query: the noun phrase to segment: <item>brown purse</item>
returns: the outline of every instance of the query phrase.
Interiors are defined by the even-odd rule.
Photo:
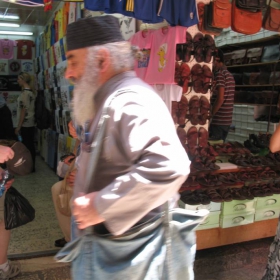
[[[262,56],[263,48],[264,47],[256,47],[258,48],[253,48],[247,49],[246,58],[246,62],[247,64],[252,63],[256,63],[260,62],[261,56]]]
[[[249,80],[249,85],[258,85],[259,83],[260,72],[252,72],[254,73],[250,73]]]
[[[279,32],[280,30],[280,4],[275,2],[276,1],[271,1],[267,9],[263,19],[262,27],[267,30]]]
[[[222,28],[226,28],[230,27],[231,23],[231,3],[228,1],[230,0],[216,0],[212,2],[210,2],[210,5],[212,5],[212,25],[213,27]]]
[[[212,35],[218,35],[224,30],[221,28],[213,27],[212,24],[212,18],[213,14],[212,9],[212,5],[209,4],[204,6],[203,23],[203,29],[205,30],[201,32]]]
[[[271,74],[269,80],[269,84],[274,85],[272,84],[276,84],[279,85],[280,83],[280,71],[274,71],[276,72],[271,72]]]
[[[232,15],[231,19],[232,19],[231,23],[231,27],[233,31],[244,34],[249,35],[259,32],[262,26],[262,13],[260,9],[260,11],[256,11],[246,10],[238,8],[236,4],[236,0],[233,0],[232,5]]]
[[[240,49],[242,50],[236,50],[232,52],[232,58],[231,56],[232,61],[232,65],[239,65],[244,64],[246,56],[246,51],[248,50],[244,49]]]

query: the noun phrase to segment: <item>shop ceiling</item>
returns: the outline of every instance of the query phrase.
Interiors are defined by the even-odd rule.
[[[53,1],[52,7],[53,5],[52,11],[45,12],[43,7],[30,7],[12,3],[11,2],[7,2],[0,0],[0,15],[15,15],[19,16],[19,19],[8,19],[2,18],[1,17],[0,22],[6,22],[17,23],[21,26],[19,27],[36,26],[45,26],[48,22],[53,13],[53,11],[55,11],[57,7],[60,3],[60,1]]]

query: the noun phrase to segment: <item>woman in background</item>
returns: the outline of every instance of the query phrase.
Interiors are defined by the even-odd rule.
[[[36,155],[34,139],[35,133],[35,101],[36,95],[31,85],[32,80],[30,75],[25,72],[21,72],[18,77],[18,84],[22,87],[22,92],[17,100],[17,116],[18,124],[15,130],[15,135],[21,135],[22,139],[22,143],[28,148],[31,153],[33,161],[33,172],[35,172],[35,155]]]

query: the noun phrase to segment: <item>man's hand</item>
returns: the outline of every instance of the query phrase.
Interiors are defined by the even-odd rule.
[[[73,124],[72,120],[68,123],[68,127],[70,135],[75,139],[79,138],[77,136],[77,134],[75,128]]]
[[[89,226],[97,224],[103,222],[104,220],[98,213],[95,208],[94,204],[94,200],[96,195],[96,191],[92,193],[78,197],[74,199],[73,204],[72,213],[75,218],[76,221],[79,229],[83,229]]]
[[[2,146],[0,144],[0,163],[3,163],[13,158],[14,157],[14,153],[12,149],[10,147]]]
[[[15,130],[15,134],[18,135],[20,131],[20,128],[16,128]]]
[[[12,179],[8,181],[5,185],[6,191],[11,187],[14,181],[14,179]]]
[[[66,180],[69,185],[69,186],[73,187],[74,185],[76,175],[77,171],[76,169],[72,171],[71,171],[66,179]]]

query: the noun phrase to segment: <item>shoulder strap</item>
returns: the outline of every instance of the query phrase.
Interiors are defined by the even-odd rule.
[[[106,129],[106,125],[109,118],[108,111],[108,109],[111,103],[115,98],[121,94],[128,92],[131,92],[132,90],[128,88],[123,88],[116,91],[109,96],[106,100],[103,107],[100,119],[99,120],[96,130],[94,134],[94,138],[91,145],[91,156],[89,160],[88,166],[90,166],[92,171],[93,172],[87,172],[86,176],[85,185],[85,193],[88,193],[90,188],[90,184],[94,178],[95,177],[96,167],[101,150],[102,139],[104,135]]]

